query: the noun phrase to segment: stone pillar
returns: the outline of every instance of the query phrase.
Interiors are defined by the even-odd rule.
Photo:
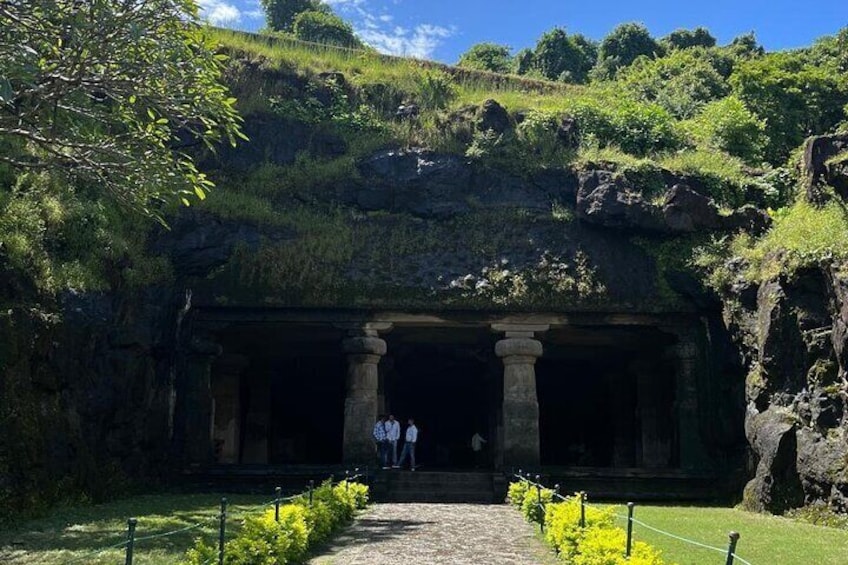
[[[223,352],[221,346],[208,338],[197,335],[191,337],[185,356],[181,391],[183,395],[181,404],[184,425],[182,446],[184,461],[190,465],[204,465],[212,462],[214,453],[213,447],[214,403],[211,388],[211,373],[213,361]]]
[[[704,364],[698,342],[695,328],[678,332],[679,342],[667,352],[675,360],[676,370],[676,402],[680,464],[680,468],[693,470],[710,468],[710,464],[700,432],[698,375]]]
[[[495,348],[496,355],[501,358],[504,366],[502,413],[503,432],[501,449],[503,466],[508,467],[528,467],[539,466],[540,460],[539,407],[536,388],[535,362],[543,353],[542,343],[534,338],[536,331],[545,331],[549,326],[522,326],[494,324],[492,329],[505,332],[505,338],[497,342]]]
[[[241,431],[241,411],[242,400],[240,396],[241,382],[241,374],[249,364],[248,357],[230,354],[222,357],[216,365],[212,381],[212,389],[214,401],[214,431],[213,438],[216,449],[216,459],[219,464],[234,464],[239,463],[241,447],[240,443]]]
[[[640,426],[641,446],[641,466],[649,469],[664,468],[668,467],[671,455],[671,447],[668,440],[669,430],[663,428],[663,422],[667,420],[661,412],[663,410],[670,410],[670,406],[661,407],[661,400],[664,396],[661,388],[662,384],[654,367],[647,363],[638,361],[632,364],[632,371],[636,377],[637,402]]]
[[[636,454],[636,444],[634,432],[635,428],[635,392],[628,375],[617,372],[606,373],[607,381],[609,385],[609,393],[612,423],[613,443],[612,466],[616,468],[629,468],[635,466]]]
[[[390,330],[391,324],[377,324],[371,323],[348,331],[350,336],[343,341],[343,349],[348,358],[347,379],[347,395],[345,401],[343,447],[343,462],[348,463],[371,464],[375,461],[375,447],[372,431],[378,415],[378,390],[379,382],[378,365],[381,358],[387,351],[386,342],[377,336],[378,329]]]
[[[267,368],[260,371],[253,371],[244,377],[246,386],[246,398],[242,400],[246,407],[244,414],[244,427],[242,431],[241,462],[245,464],[269,464],[269,448],[271,437],[271,376]]]

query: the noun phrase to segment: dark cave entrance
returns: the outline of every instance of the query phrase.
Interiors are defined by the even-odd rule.
[[[540,448],[541,464],[547,466],[606,468],[679,468],[679,442],[675,370],[673,361],[663,354],[670,338],[660,332],[644,328],[640,330],[594,329],[576,333],[574,328],[549,331],[544,356],[537,361],[536,369],[539,404]]]
[[[308,328],[287,326],[246,325],[226,331],[220,338],[227,353],[213,365],[212,388],[215,405],[214,430],[216,462],[227,464],[257,464],[284,465],[341,463],[344,415],[346,360],[340,349],[341,331],[325,327]]]
[[[594,326],[566,325],[552,328],[540,336],[545,352],[535,363],[540,463],[544,467],[616,469],[691,469],[700,455],[692,449],[682,454],[693,441],[680,440],[682,434],[698,442],[697,415],[679,411],[679,402],[697,382],[680,380],[675,335],[651,326]],[[349,359],[342,346],[348,331],[327,323],[244,323],[237,323],[215,334],[225,352],[212,363],[213,435],[216,462],[223,464],[264,465],[337,465],[344,461],[346,380]],[[379,361],[377,412],[391,413],[402,423],[400,450],[408,418],[414,418],[420,432],[416,458],[422,467],[449,469],[492,468],[503,463],[503,430],[513,422],[503,421],[503,362],[495,353],[495,343],[504,337],[486,324],[398,326],[383,334],[388,352]],[[470,441],[476,431],[487,441],[483,454],[473,452]]]
[[[409,417],[413,417],[420,434],[416,450],[417,462],[426,468],[492,468],[497,440],[497,411],[500,401],[502,370],[500,363],[493,355],[494,336],[487,329],[473,328],[398,328],[387,337],[389,354],[384,360],[383,381],[386,413],[392,413],[402,423],[401,440]],[[487,441],[481,454],[475,454],[471,448],[471,437],[477,432]]]

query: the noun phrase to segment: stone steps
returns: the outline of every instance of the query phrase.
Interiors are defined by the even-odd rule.
[[[449,503],[470,503],[485,504],[498,503],[502,501],[503,480],[501,475],[488,472],[418,471],[385,470],[375,475],[371,485],[372,498],[379,502],[426,502]]]

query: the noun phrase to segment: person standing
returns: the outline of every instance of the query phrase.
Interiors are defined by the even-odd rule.
[[[393,415],[389,414],[388,419],[385,424],[385,428],[389,447],[389,451],[391,458],[391,462],[392,466],[397,466],[398,462],[398,457],[397,446],[400,436],[400,425]]]
[[[484,462],[484,444],[488,442],[477,432],[475,432],[471,439],[471,446],[474,457],[475,468],[480,468]]]
[[[383,469],[389,469],[387,460],[388,452],[388,443],[385,425],[385,415],[380,415],[377,422],[375,423],[372,434],[376,444],[379,460]]]
[[[399,462],[393,467],[401,468],[404,464],[408,456],[410,460],[410,467],[413,472],[416,468],[415,449],[418,437],[418,430],[414,423],[414,419],[410,418],[408,421],[408,426],[405,435],[405,441]]]

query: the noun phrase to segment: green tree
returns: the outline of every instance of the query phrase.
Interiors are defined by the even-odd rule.
[[[335,14],[317,11],[306,11],[298,14],[295,18],[293,26],[293,34],[299,39],[313,42],[338,45],[346,47],[363,47],[362,43],[356,36],[351,26]]]
[[[749,33],[738,36],[732,40],[730,44],[724,48],[736,59],[743,60],[759,57],[765,54],[765,50],[757,41],[754,32]]]
[[[683,29],[679,29],[672,32],[660,40],[660,44],[668,50],[677,49],[685,49],[695,47],[701,47],[710,48],[716,46],[716,39],[709,32],[706,28],[698,27],[693,30]]]
[[[809,55],[810,62],[819,65],[828,65],[837,69],[840,73],[844,73],[845,79],[848,80],[848,27],[845,27],[833,36],[826,36],[819,39],[809,48],[805,50]]]
[[[157,204],[178,198],[187,204],[195,197],[202,199],[211,183],[197,170],[191,156],[178,148],[198,141],[210,148],[224,138],[233,143],[241,135],[234,101],[220,81],[224,56],[216,54],[198,21],[198,8],[194,0],[148,0],[141,2],[102,0],[81,3],[75,0],[0,2],[0,143],[16,150],[0,152],[0,160],[19,168],[64,175],[70,182],[82,181],[126,205],[155,216]]]
[[[767,141],[765,134],[765,122],[750,111],[737,96],[729,96],[705,105],[693,119],[683,123],[683,127],[699,144],[728,153],[756,165],[762,157],[762,151]]]
[[[630,92],[647,101],[656,102],[678,118],[687,118],[692,116],[706,103],[726,95],[729,89],[723,78],[713,66],[708,51],[702,48],[693,49],[675,50],[668,55],[656,59],[640,58],[619,73],[617,80]]]
[[[308,11],[318,12],[331,13],[330,7],[319,0],[260,0],[266,14],[266,23],[269,30],[276,31],[285,31],[292,32],[297,15]]]
[[[507,73],[511,71],[513,66],[512,58],[510,54],[510,47],[493,43],[480,43],[472,46],[469,50],[462,54],[456,66],[466,68],[501,73]]]
[[[765,158],[771,163],[780,163],[809,135],[824,133],[837,125],[844,116],[843,109],[848,99],[848,85],[838,67],[832,64],[818,65],[809,63],[809,54],[802,51],[773,53],[738,63],[729,79],[735,94],[757,115],[766,121],[766,131],[768,142],[765,148]]]
[[[626,23],[616,27],[612,32],[603,39],[599,47],[597,67],[592,71],[596,78],[604,79],[613,78],[620,68],[630,66],[639,56],[653,57],[658,54],[662,54],[662,48],[653,38],[645,26],[638,23]]]
[[[516,73],[522,75],[528,74],[534,67],[534,54],[532,50],[526,47],[518,52],[513,59],[513,68]]]
[[[541,35],[536,45],[533,57],[533,63],[542,75],[552,80],[560,80],[579,83],[586,81],[588,74],[595,62],[596,52],[592,43],[582,36],[569,36],[563,28],[555,28]]]

